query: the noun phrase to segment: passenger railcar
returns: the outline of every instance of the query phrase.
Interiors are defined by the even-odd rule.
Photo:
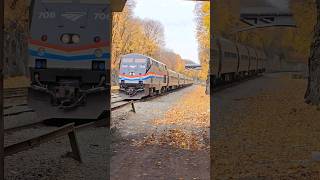
[[[210,69],[211,82],[216,85],[233,81],[250,76],[256,75],[265,71],[266,57],[265,53],[263,51],[249,47],[244,45],[238,44],[226,39],[218,37],[213,40],[212,55],[213,59],[211,59],[212,63]]]
[[[29,89],[28,103],[37,113],[42,119],[59,118],[76,118],[95,119],[100,117],[109,107],[108,99],[110,91],[108,84],[110,76],[110,49],[109,45],[110,35],[110,5],[107,1],[99,0],[92,1],[88,0],[33,0],[31,3],[31,14],[29,48],[29,63],[31,86]]]
[[[120,60],[119,71],[119,77],[120,95],[125,99],[140,99],[144,97],[163,93],[167,91],[187,86],[192,84],[192,80],[184,75],[176,72],[167,68],[165,64],[154,59],[150,57],[139,54],[133,53],[122,56]]]

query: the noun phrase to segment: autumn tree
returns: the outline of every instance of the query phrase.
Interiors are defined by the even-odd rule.
[[[199,2],[201,3],[197,3],[195,10],[196,16],[197,16],[196,20],[197,24],[197,37],[199,46],[198,48],[199,54],[199,58],[202,68],[202,69],[199,75],[200,79],[205,80],[207,77],[208,71],[209,69],[210,41],[210,2]]]
[[[161,49],[165,46],[164,29],[163,25],[159,22],[154,20],[146,19],[145,18],[142,22],[143,29],[145,41],[147,46],[154,46],[153,48],[149,48],[149,52],[146,54],[151,56],[154,55],[154,57],[159,58],[160,58]]]
[[[29,13],[26,0],[6,0],[4,10],[4,33],[5,37],[4,42],[5,40],[4,47],[4,68],[3,70],[6,77],[11,76],[22,75],[26,74],[27,70],[26,63],[27,65],[27,43],[28,21],[28,17]]]
[[[290,9],[294,16],[294,19],[298,28],[292,28],[270,27],[262,29],[255,29],[239,33],[235,33],[236,30],[245,26],[239,19],[240,4],[241,0],[217,0],[213,2],[214,15],[213,20],[214,27],[213,32],[214,36],[219,36],[254,47],[259,48],[270,54],[282,54],[288,61],[293,60],[298,60],[303,62],[307,62],[309,51],[310,43],[312,39],[313,26],[316,18],[314,0],[294,0],[290,1]]]
[[[305,97],[306,102],[313,105],[319,105],[320,103],[320,0],[316,0],[317,23],[316,23],[314,35],[312,45],[311,43],[311,48],[309,60],[309,71],[308,84],[306,92]]]
[[[142,19],[134,17],[133,10],[135,7],[135,1],[129,0],[124,8],[122,12],[113,13],[113,22],[112,29],[113,33],[112,38],[112,68],[116,71],[119,64],[120,56],[129,53],[138,53],[142,54],[147,55],[159,60],[161,49],[165,44],[164,35],[164,27],[160,22],[152,20],[146,19]]]
[[[166,64],[167,64],[168,68],[181,73],[188,74],[188,73],[185,69],[185,63],[181,56],[169,49],[165,49],[164,27],[160,22],[150,19],[141,19],[134,16],[133,11],[135,7],[135,1],[131,0],[128,0],[127,3],[122,12],[113,13],[112,38],[112,63],[113,73],[116,74],[119,66],[120,56],[129,53],[138,53],[146,55],[158,60]],[[209,48],[208,41],[206,47]],[[205,56],[202,57],[205,59]]]

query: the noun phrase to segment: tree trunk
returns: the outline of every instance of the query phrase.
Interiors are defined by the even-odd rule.
[[[309,71],[308,84],[307,89],[305,95],[305,99],[306,103],[314,105],[319,105],[320,103],[320,0],[316,0],[317,12],[317,21],[314,31],[315,29],[312,45],[311,43],[311,48],[309,60]]]

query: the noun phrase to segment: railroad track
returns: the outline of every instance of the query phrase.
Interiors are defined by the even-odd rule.
[[[39,136],[33,137],[24,141],[18,143],[12,144],[6,147],[5,148],[5,156],[10,156],[15,154],[32,148],[38,146],[43,143],[46,143],[60,137],[68,135],[70,143],[72,149],[73,157],[77,160],[81,162],[81,157],[78,146],[76,136],[76,131],[94,125],[99,125],[99,121],[85,120],[77,120],[73,122],[65,121],[62,118],[63,123],[60,127],[56,128],[45,133]],[[111,97],[111,111],[116,110],[128,105],[131,105],[133,113],[135,111],[134,102],[141,101],[145,101],[149,100],[166,95],[173,92],[178,90],[174,90],[169,92],[135,101],[125,101],[118,95],[120,94],[113,93]],[[36,128],[47,127],[48,121],[44,120],[19,126],[5,129],[5,134],[10,134],[24,130]],[[23,114],[27,112],[34,112],[30,109],[26,109],[28,104],[19,104],[15,106],[13,105],[5,107],[5,116],[7,117],[9,116]],[[17,90],[12,90],[7,97],[20,97],[24,95],[15,95],[14,92],[20,93],[23,91]],[[17,106],[25,109],[18,112],[13,112],[9,113],[8,111],[13,108],[16,108]],[[101,120],[102,122],[107,120]]]
[[[184,87],[168,91],[164,93],[158,94],[153,96],[149,96],[138,100],[133,100],[136,102],[143,102],[158,98],[172,93],[175,92],[176,92],[187,87],[191,87],[190,86],[186,86]]]
[[[263,76],[264,75],[256,75],[258,76],[254,76],[247,78],[237,81],[232,82],[227,84],[221,85],[218,86],[213,89],[213,93],[219,92],[225,89],[226,89],[239,85],[244,82],[256,79]]]
[[[111,98],[111,111],[113,111],[129,105],[131,104],[132,110],[135,112],[134,102],[143,102],[158,98],[164,96],[182,89],[183,88],[179,88],[179,89],[172,90],[168,92],[152,96],[137,100],[123,100],[118,93],[112,93]],[[27,113],[35,113],[33,112],[35,111],[28,107],[26,103],[19,103],[21,104],[9,105],[5,105],[4,108],[4,117],[6,118],[14,116],[23,115]],[[7,128],[5,130],[6,133],[9,133],[22,130],[23,129],[32,128],[37,126],[47,124],[45,123],[49,121],[41,121],[43,120],[35,122],[21,125],[13,127]],[[27,93],[20,93],[25,91],[26,89],[22,90],[18,88],[15,89],[9,89],[11,90],[7,92],[9,98],[18,97],[22,97],[27,95]],[[85,119],[81,126],[82,127],[88,126],[93,124],[95,123],[91,120],[85,123]],[[18,92],[15,95],[14,92]],[[182,87],[184,88],[188,87],[187,85],[186,87]]]
[[[136,100],[123,100],[118,93],[112,93],[111,98],[111,111],[113,111],[129,105],[131,104],[132,110],[135,112],[134,102],[143,102],[158,98],[177,91],[181,89],[182,88],[180,88],[168,92],[153,96],[150,96],[142,99]],[[27,113],[35,113],[33,112],[35,111],[28,107],[26,103],[19,103],[21,104],[9,105],[5,105],[4,108],[4,117],[6,118],[14,116],[23,115]],[[9,133],[22,130],[23,129],[32,128],[35,126],[44,125],[44,124],[49,121],[40,121],[34,122],[17,126],[13,127],[6,128],[4,132]],[[11,98],[16,97],[20,97],[27,96],[26,89],[21,90],[23,89],[15,88],[17,89],[10,89],[10,90],[5,93],[7,93],[7,97]],[[84,124],[80,127],[84,127],[87,125],[85,124],[90,125],[94,123],[91,119],[90,121],[82,123],[80,124]],[[13,94],[16,93],[18,94]]]
[[[27,88],[7,88],[9,89],[4,89],[4,95],[3,93],[4,99],[8,99],[17,98],[26,97],[27,95]]]
[[[96,121],[92,120],[66,120],[60,119],[58,123],[51,120],[43,120],[36,122],[10,128],[4,130],[5,134],[10,134],[24,130],[48,127],[48,124],[54,123],[51,125],[60,126],[57,124],[61,123],[63,124],[59,127],[49,131],[49,130],[45,133],[39,136],[33,137],[24,141],[9,145],[4,148],[4,152],[5,156],[11,156],[17,153],[27,150],[31,149],[40,145],[51,141],[59,137],[68,136],[72,150],[73,155],[72,156],[75,160],[82,161],[77,141],[76,132],[82,129],[95,125],[99,126],[101,124],[107,124],[106,119]],[[112,99],[113,97],[113,101],[111,104],[111,111],[118,109],[131,104],[133,113],[135,110],[133,101],[125,101],[121,100],[117,94],[113,94]],[[22,114],[25,112],[20,112],[18,113]]]
[[[34,111],[34,110],[28,107],[26,103],[19,103],[21,104],[9,105],[5,105],[4,108],[4,117],[6,118],[14,116],[22,115],[26,113],[33,113]],[[111,110],[115,110],[123,107],[133,103],[132,101],[124,101],[119,95],[114,93],[111,97]],[[15,127],[13,127],[5,129],[5,131],[13,131],[25,128],[29,128],[33,126],[38,125],[43,123],[43,121],[39,121],[41,122],[36,122],[23,125]]]

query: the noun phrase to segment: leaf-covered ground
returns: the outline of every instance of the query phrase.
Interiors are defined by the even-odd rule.
[[[220,132],[230,132],[223,138],[219,138],[213,139],[213,146],[212,150],[214,159],[212,163],[214,175],[213,179],[223,179],[228,178],[233,179],[242,178],[247,179],[250,177],[266,179],[320,179],[318,172],[320,169],[320,162],[312,160],[312,153],[320,151],[320,112],[316,107],[312,107],[304,103],[304,95],[306,87],[306,81],[302,79],[292,79],[289,73],[275,77],[269,77],[269,81],[274,81],[275,88],[264,88],[271,84],[265,83],[265,87],[261,86],[259,93],[243,98],[238,98],[234,99],[238,104],[242,104],[245,108],[241,111],[232,111],[226,116],[230,116],[233,121]],[[243,87],[239,86],[233,90]]]
[[[165,113],[164,118],[156,119],[152,121],[152,124],[159,126],[166,126],[166,129],[164,131],[152,133],[151,135],[146,137],[142,142],[136,142],[137,145],[148,144],[154,144],[171,145],[178,148],[188,149],[193,150],[209,148],[208,134],[208,130],[210,123],[209,116],[210,118],[210,97],[204,94],[205,90],[203,86],[198,86],[195,90],[190,93],[183,96],[180,101],[173,105],[171,109]]]
[[[115,154],[111,159],[111,179],[146,179],[150,180],[157,179],[210,179],[209,172],[210,172],[209,135],[209,118],[210,112],[209,101],[210,97],[205,94],[205,88],[200,86],[192,86],[151,101],[136,103],[137,114],[132,113],[120,121],[117,125],[123,140],[112,143],[112,150]],[[118,121],[114,117],[113,122]]]

